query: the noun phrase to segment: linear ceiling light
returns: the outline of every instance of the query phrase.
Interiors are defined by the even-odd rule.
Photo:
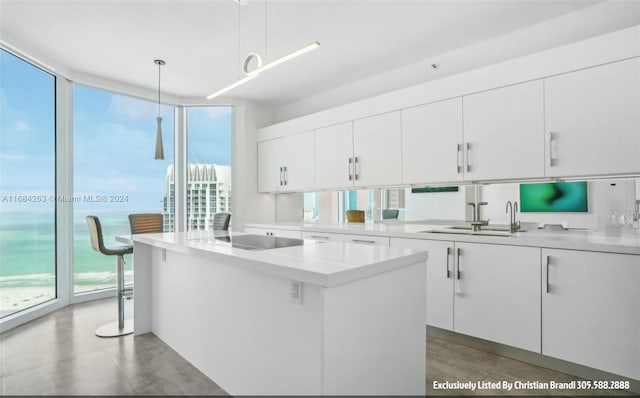
[[[289,54],[275,60],[267,64],[263,65],[259,56],[255,53],[251,53],[245,58],[243,71],[245,77],[226,87],[207,96],[206,99],[211,99],[220,95],[251,80],[259,75],[260,73],[313,50],[320,46],[320,42],[316,41]],[[252,71],[248,71],[248,65],[252,59],[256,59],[258,63],[258,67]]]

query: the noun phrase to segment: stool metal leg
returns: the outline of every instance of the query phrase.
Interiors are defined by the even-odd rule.
[[[126,335],[133,333],[133,320],[125,320],[124,315],[124,301],[125,297],[124,290],[124,257],[120,254],[117,258],[117,288],[118,310],[118,321],[114,321],[106,324],[98,328],[94,333],[99,337],[116,337]]]
[[[124,256],[117,256],[117,286],[118,308],[118,328],[122,330],[124,327]]]

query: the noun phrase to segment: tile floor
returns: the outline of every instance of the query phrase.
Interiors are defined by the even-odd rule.
[[[69,306],[0,335],[0,389],[1,395],[185,395],[227,395],[224,391],[152,334],[137,337],[129,336],[105,339],[96,337],[93,332],[97,327],[117,317],[115,299],[107,299]],[[475,381],[482,380],[497,381],[508,380],[567,381],[577,379],[571,376],[496,355],[458,344],[430,335],[427,339],[427,395],[434,395],[510,395],[507,391],[486,390],[473,392],[456,390],[446,391],[433,389],[433,381]],[[521,390],[510,394],[525,395],[634,395],[623,391],[573,391]]]

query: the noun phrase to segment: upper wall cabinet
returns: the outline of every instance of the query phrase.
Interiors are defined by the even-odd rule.
[[[471,181],[544,177],[544,123],[543,84],[542,80],[536,80],[463,97],[464,117],[464,134],[465,180]]]
[[[316,144],[316,156],[315,163],[316,183],[317,189],[330,189],[392,185],[398,184],[401,179],[401,127],[400,112],[393,112],[354,121],[317,129],[315,134]]]
[[[258,144],[258,192],[275,192],[281,190],[283,183],[282,164],[284,163],[281,152],[278,149],[282,140],[282,138],[260,142]]]
[[[353,122],[348,122],[317,129],[315,132],[315,146],[316,150],[315,163],[315,176],[318,189],[335,189],[353,186],[354,177],[353,172]]]
[[[315,187],[314,174],[314,161],[315,147],[313,130],[306,132],[258,143],[258,188],[260,192],[283,192],[311,190]]]
[[[640,60],[636,58],[565,74],[545,79],[546,134],[545,143],[546,176],[579,176],[636,173],[640,172]]]
[[[401,119],[400,110],[357,120],[353,124],[354,162],[355,169],[354,176],[354,186],[361,187],[392,185],[398,184],[401,180],[402,171],[401,166],[402,159],[401,140]]]
[[[411,184],[431,182],[450,182],[461,181],[464,175],[462,161],[463,130],[462,115],[462,97],[402,110],[402,184]]]

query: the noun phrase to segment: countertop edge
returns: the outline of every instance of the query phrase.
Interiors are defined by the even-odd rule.
[[[452,241],[533,247],[587,251],[621,254],[640,255],[640,240],[635,244],[590,242],[586,238],[582,241],[577,238],[567,239],[561,235],[549,234],[545,236],[537,232],[535,236],[528,237],[525,232],[509,237],[504,237],[438,233],[412,232],[384,231],[373,231],[369,229],[354,228],[348,224],[341,224],[334,227],[324,224],[316,226],[282,223],[275,224],[261,223],[245,223],[245,227],[267,228],[274,229],[337,234],[350,234],[376,236],[406,239]]]
[[[130,237],[134,244],[134,256],[136,244],[142,244],[179,253],[215,260],[223,260],[227,263],[262,273],[324,287],[333,287],[373,276],[378,274],[407,266],[427,259],[428,255],[426,251],[417,251],[398,257],[356,267],[333,272],[326,274],[307,269],[296,268],[283,263],[293,260],[293,256],[281,256],[278,261],[261,260],[237,253],[225,253],[198,246],[187,246],[154,238],[148,235],[141,234]],[[359,245],[354,243],[332,242],[341,245]]]

